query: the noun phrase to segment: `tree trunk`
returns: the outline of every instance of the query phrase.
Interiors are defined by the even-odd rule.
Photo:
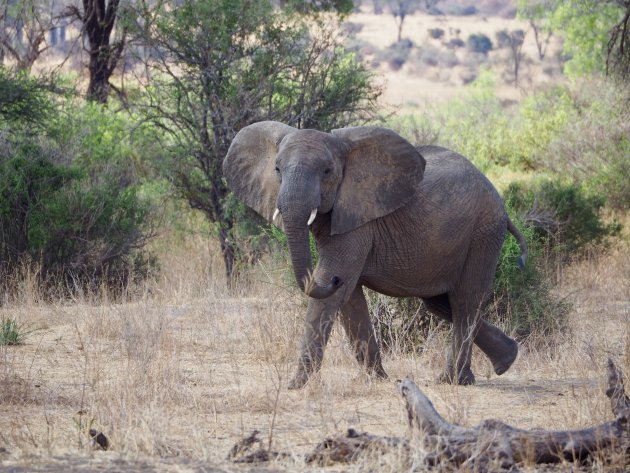
[[[110,44],[112,34],[117,17],[120,0],[112,0],[106,5],[105,0],[83,0],[84,10],[83,14],[76,14],[83,22],[83,30],[88,39],[90,60],[89,65],[90,80],[88,85],[87,98],[92,101],[103,103],[107,102],[110,90],[109,81],[121,57],[125,44],[126,29],[122,33],[122,39],[116,43]]]

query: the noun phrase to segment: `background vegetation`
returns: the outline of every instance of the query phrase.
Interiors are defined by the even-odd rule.
[[[531,251],[530,263],[522,274],[514,268],[515,242],[507,238],[489,311],[522,335],[562,326],[567,304],[553,299],[553,283],[558,266],[609,242],[622,228],[613,217],[630,206],[628,109],[623,28],[627,10],[623,3],[606,2],[599,8],[588,2],[551,1],[518,3],[517,15],[528,21],[535,35],[540,61],[544,59],[551,35],[562,35],[565,74],[573,79],[533,90],[509,106],[496,94],[497,74],[480,69],[470,87],[447,105],[428,108],[419,113],[387,115],[375,105],[381,91],[355,43],[344,39],[340,23],[358,2],[286,2],[281,8],[271,2],[249,1],[186,0],[173,10],[169,2],[108,3],[101,24],[91,21],[95,4],[69,5],[56,17],[48,15],[31,0],[35,18],[29,18],[26,11],[5,9],[4,49],[9,62],[0,69],[1,170],[2,268],[7,276],[28,267],[36,270],[41,283],[55,287],[106,287],[119,290],[159,274],[158,257],[147,252],[146,244],[171,218],[164,214],[182,206],[163,207],[160,202],[182,199],[204,215],[219,243],[228,284],[273,247],[269,240],[283,241],[276,231],[260,232],[261,220],[231,196],[221,175],[221,162],[234,135],[243,126],[266,118],[323,130],[367,122],[388,124],[415,143],[437,143],[459,151],[492,177],[503,191],[509,213],[526,234]],[[28,72],[41,54],[32,44],[19,47],[18,26],[35,34],[54,30],[59,16],[76,22],[86,34],[88,50],[103,48],[100,55],[89,54],[89,81],[84,101],[81,83],[63,74],[36,75]],[[457,54],[447,58],[427,44],[417,53],[415,43],[404,38],[403,21],[415,12],[454,13],[447,2],[384,2],[377,10],[394,15],[398,39],[378,56],[397,70],[413,57],[431,67],[453,68],[460,60]],[[466,42],[470,54],[486,55],[495,48],[510,48],[516,84],[524,30],[496,33],[496,45],[485,33],[471,34]],[[395,312],[408,329],[423,311],[417,304],[379,299],[376,312],[387,318]],[[112,88],[111,77],[121,61],[129,66],[128,81]],[[447,41],[445,29],[429,29],[430,41]],[[393,323],[381,321],[383,339]],[[362,28],[342,28],[351,35]]]

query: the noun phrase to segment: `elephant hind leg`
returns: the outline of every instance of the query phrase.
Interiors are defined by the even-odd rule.
[[[358,362],[378,377],[387,378],[387,374],[383,368],[379,347],[377,342],[373,325],[370,318],[368,306],[361,286],[357,285],[351,295],[349,299],[340,309],[340,320],[349,339]]]
[[[490,360],[497,375],[501,375],[507,371],[516,359],[518,352],[518,345],[516,341],[508,336],[499,328],[483,319],[479,319],[478,328],[474,338],[474,342]],[[447,294],[443,294],[430,298],[424,298],[423,300],[428,309],[437,316],[446,321],[452,324],[452,312],[449,300]]]

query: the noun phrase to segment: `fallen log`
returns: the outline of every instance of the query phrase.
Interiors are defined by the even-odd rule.
[[[556,463],[564,461],[582,463],[588,458],[596,457],[605,459],[615,453],[621,455],[623,464],[630,464],[630,399],[625,392],[622,372],[608,359],[608,388],[605,394],[609,397],[615,420],[600,425],[578,430],[554,431],[520,429],[494,419],[485,420],[475,427],[465,427],[447,422],[437,411],[429,399],[412,380],[407,378],[397,383],[398,390],[404,401],[410,429],[412,435],[408,438],[378,436],[349,429],[346,434],[331,437],[318,444],[305,458],[306,462],[324,466],[332,464],[353,462],[367,452],[382,454],[396,450],[407,456],[415,446],[425,451],[424,462],[427,466],[449,466],[480,471],[508,469],[519,463],[533,464]],[[278,457],[278,453],[263,456],[258,452],[257,458]]]

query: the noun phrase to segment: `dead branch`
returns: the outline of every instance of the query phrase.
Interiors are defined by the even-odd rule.
[[[328,438],[318,444],[312,452],[307,455],[305,459],[306,463],[314,463],[320,466],[328,466],[337,463],[349,463],[354,461],[361,455],[370,452],[372,453],[383,454],[393,450],[398,449],[409,452],[409,444],[407,439],[403,439],[396,437],[388,437],[372,435],[367,433],[359,433],[353,429],[349,429],[344,437],[340,435]]]
[[[519,429],[497,420],[488,419],[473,427],[465,427],[450,423],[439,414],[429,399],[412,380],[407,378],[397,383],[398,390],[404,400],[411,434],[409,438],[377,436],[349,429],[346,434],[327,438],[305,457],[306,463],[315,463],[321,466],[355,461],[364,453],[381,454],[397,451],[410,457],[412,447],[419,447],[425,452],[424,461],[427,466],[442,466],[483,471],[512,468],[517,463],[535,463],[582,462],[589,458],[609,458],[613,452],[621,453],[630,464],[630,399],[624,390],[623,373],[608,359],[608,388],[605,393],[610,400],[615,420],[596,426],[578,430],[555,431]],[[261,450],[234,461],[251,462],[289,456],[273,452],[266,452]],[[234,459],[243,453],[243,445],[247,445],[245,451],[254,443],[259,442],[255,433],[234,446],[228,458]]]
[[[405,401],[410,427],[419,429],[423,434],[424,448],[432,453],[428,457],[429,464],[446,462],[461,466],[467,463],[477,466],[498,462],[502,468],[509,468],[516,463],[528,462],[539,463],[555,463],[563,461],[581,461],[613,447],[620,446],[630,447],[630,430],[628,422],[630,418],[629,400],[624,392],[621,373],[609,359],[609,387],[607,394],[613,406],[613,412],[618,416],[615,420],[601,425],[580,430],[564,431],[527,430],[516,428],[497,420],[489,419],[472,428],[467,428],[449,423],[439,415],[430,401],[410,379],[402,380],[397,387]]]

